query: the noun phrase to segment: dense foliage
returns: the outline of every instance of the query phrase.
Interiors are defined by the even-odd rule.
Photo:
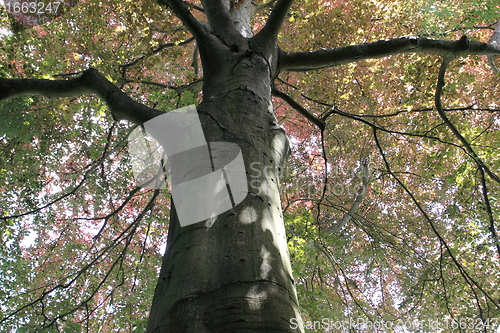
[[[283,176],[282,199],[295,278],[305,322],[328,319],[330,324],[361,318],[375,322],[405,320],[427,325],[426,331],[494,331],[500,324],[500,244],[497,236],[499,219],[500,119],[499,80],[484,57],[457,58],[445,69],[436,55],[408,54],[364,61],[308,72],[283,73],[276,82],[274,103],[278,117],[290,137],[293,152]],[[126,122],[115,122],[97,97],[90,96],[72,99],[18,98],[0,103],[0,332],[30,332],[43,326],[49,332],[143,332],[165,242],[170,198],[167,190],[141,189],[134,182],[127,151],[127,136],[134,127]],[[139,102],[167,111],[199,101],[203,73],[193,39],[177,18],[165,7],[147,2],[84,0],[43,25],[14,29],[5,8],[0,7],[0,77],[57,79],[71,77],[93,66]],[[301,0],[295,2],[280,36],[280,47],[287,51],[329,48],[400,36],[417,35],[454,40],[466,35],[469,40],[488,42],[498,19],[496,0],[440,1],[345,1]],[[253,16],[252,28],[259,31],[271,9],[267,5]],[[441,109],[435,99],[440,67],[446,71]],[[325,120],[326,126],[320,129],[309,121],[313,118]],[[204,17],[197,4],[192,3],[193,14]],[[324,324],[307,330],[321,332],[327,330]],[[442,328],[431,327],[435,319],[441,320]],[[309,120],[293,108],[308,112]]]

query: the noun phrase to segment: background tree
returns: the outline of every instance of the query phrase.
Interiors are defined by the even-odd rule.
[[[2,268],[0,319],[3,329],[102,332],[144,331],[160,260],[161,244],[165,242],[166,218],[171,213],[168,247],[152,309],[149,329],[195,332],[244,329],[299,331],[290,323],[298,311],[284,241],[288,243],[306,329],[312,329],[307,320],[416,320],[424,326],[437,317],[449,325],[443,331],[493,331],[499,314],[498,172],[498,78],[493,74],[494,56],[500,54],[495,29],[498,12],[494,1],[474,1],[463,5],[447,0],[431,5],[418,1],[381,3],[361,1],[273,1],[265,3],[206,1],[198,4],[170,0],[168,6],[126,2],[84,2],[45,25],[4,34],[1,41],[0,100],[20,95],[43,95],[57,98],[25,97],[1,103],[1,206]],[[244,155],[249,181],[270,192],[251,186],[248,198],[235,209],[209,221],[180,229],[166,191],[141,189],[134,184],[126,150],[127,135],[137,125],[166,111],[195,102],[208,140],[239,143]],[[288,165],[283,165],[287,151],[282,128],[289,135],[292,152]],[[4,8],[2,25],[11,26]]]

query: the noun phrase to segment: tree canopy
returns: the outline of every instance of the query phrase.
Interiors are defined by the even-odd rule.
[[[287,13],[283,1],[261,2],[231,1],[230,7],[250,6],[254,12],[248,25],[254,34],[262,30],[271,14],[284,16],[278,42],[283,58],[272,90],[275,113],[290,138],[292,154],[282,174],[281,196],[294,277],[305,322],[329,318],[333,323],[360,317],[373,322],[418,321],[429,331],[491,332],[500,326],[500,243],[498,237],[500,181],[500,118],[499,81],[494,56],[499,54],[498,2],[494,0],[452,1],[395,0],[391,1],[296,0]],[[169,190],[145,189],[135,184],[127,146],[128,136],[137,125],[115,120],[104,102],[94,95],[50,99],[38,96],[19,97],[0,102],[0,332],[29,332],[41,326],[49,332],[144,332],[166,238],[170,201]],[[112,83],[136,101],[150,108],[166,111],[200,102],[203,71],[193,31],[178,18],[178,9],[151,2],[87,1],[63,3],[61,14],[35,26],[23,26],[0,6],[0,79],[78,80],[83,75],[99,75],[103,82]],[[206,20],[202,2],[184,2],[193,15],[202,22]],[[450,327],[431,327],[436,318]],[[324,325],[308,331],[324,332]],[[19,92],[27,84],[18,81]]]

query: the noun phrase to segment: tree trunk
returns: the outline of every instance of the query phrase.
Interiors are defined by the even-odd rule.
[[[241,149],[245,165],[249,193],[243,201],[232,209],[203,222],[181,227],[174,207],[172,208],[167,246],[151,310],[147,332],[191,332],[195,333],[212,332],[302,332],[302,328],[295,324],[300,318],[287,247],[279,194],[280,173],[289,151],[288,141],[274,114],[271,102],[271,81],[277,67],[272,60],[276,59],[277,49],[265,58],[257,47],[248,50],[239,52],[218,50],[217,61],[204,64],[204,80],[203,101],[197,108],[207,142],[229,142],[237,144]],[[198,203],[192,202],[194,208]]]

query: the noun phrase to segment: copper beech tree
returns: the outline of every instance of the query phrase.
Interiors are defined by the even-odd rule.
[[[498,233],[499,102],[495,59],[500,53],[500,34],[496,22],[467,24],[466,11],[480,13],[482,4],[448,5],[443,21],[454,29],[436,23],[434,39],[421,28],[437,15],[432,11],[418,14],[418,3],[341,2],[278,0],[260,4],[246,1],[204,0],[192,3],[179,0],[162,0],[158,3],[82,3],[44,25],[6,35],[2,42],[0,96],[3,106],[1,177],[3,257],[3,278],[0,322],[25,331],[110,331],[183,332],[285,332],[324,331],[327,325],[353,318],[376,320],[443,318],[456,325],[467,316],[479,331],[489,331],[499,313],[498,283],[500,248]],[[125,137],[134,126],[141,126],[175,108],[194,103],[207,142],[235,143],[241,150],[249,189],[244,200],[225,212],[197,223],[181,227],[174,203],[169,202],[168,190],[135,188],[130,170],[117,177],[118,169],[126,169]],[[157,243],[168,230],[168,239],[153,297],[139,293],[150,289]],[[143,311],[132,306],[135,296],[141,305],[152,301],[146,327]],[[395,8],[400,5],[414,13],[405,17]],[[168,227],[160,222],[162,214],[170,214]],[[315,326],[317,318],[331,318]],[[193,211],[201,204],[192,199]]]

